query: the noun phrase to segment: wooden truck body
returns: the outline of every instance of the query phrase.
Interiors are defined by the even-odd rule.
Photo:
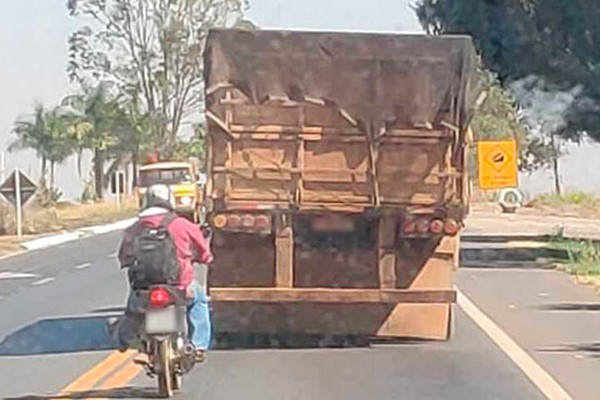
[[[476,59],[471,40],[466,37],[439,37],[337,33],[215,30],[210,32],[205,53],[206,116],[208,124],[206,206],[214,232],[213,245],[216,260],[210,272],[211,291],[217,332],[330,334],[447,339],[450,333],[452,305],[456,297],[452,279],[458,263],[459,232],[468,208],[468,184],[465,155],[469,119],[477,93],[474,77]]]

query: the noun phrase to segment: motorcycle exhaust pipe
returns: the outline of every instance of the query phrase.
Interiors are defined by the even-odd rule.
[[[195,348],[192,344],[188,344],[184,347],[183,352],[183,354],[187,356],[194,355],[195,355]]]

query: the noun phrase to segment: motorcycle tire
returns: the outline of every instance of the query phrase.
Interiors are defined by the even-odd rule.
[[[171,356],[172,348],[170,340],[164,340],[159,342],[157,348],[157,357],[155,358],[158,365],[157,375],[159,396],[163,398],[170,398],[174,395],[173,378],[174,370],[173,372],[171,362],[172,358]]]
[[[183,381],[183,377],[181,374],[174,371],[172,373],[172,386],[174,391],[179,391],[182,389]]]

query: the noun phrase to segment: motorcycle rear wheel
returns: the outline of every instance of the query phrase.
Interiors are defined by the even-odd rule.
[[[172,358],[172,348],[170,339],[166,339],[158,343],[157,350],[157,357],[155,358],[159,368],[157,372],[158,388],[159,396],[165,398],[171,398],[174,393],[174,384],[172,366],[171,362]]]
[[[179,391],[182,389],[183,381],[183,376],[180,374],[174,371],[172,373],[172,386],[174,391]]]

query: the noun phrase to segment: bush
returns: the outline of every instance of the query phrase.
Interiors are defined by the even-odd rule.
[[[564,247],[568,253],[569,263],[566,269],[568,273],[579,276],[600,275],[600,243],[597,243],[590,240],[572,240],[563,242]]]

